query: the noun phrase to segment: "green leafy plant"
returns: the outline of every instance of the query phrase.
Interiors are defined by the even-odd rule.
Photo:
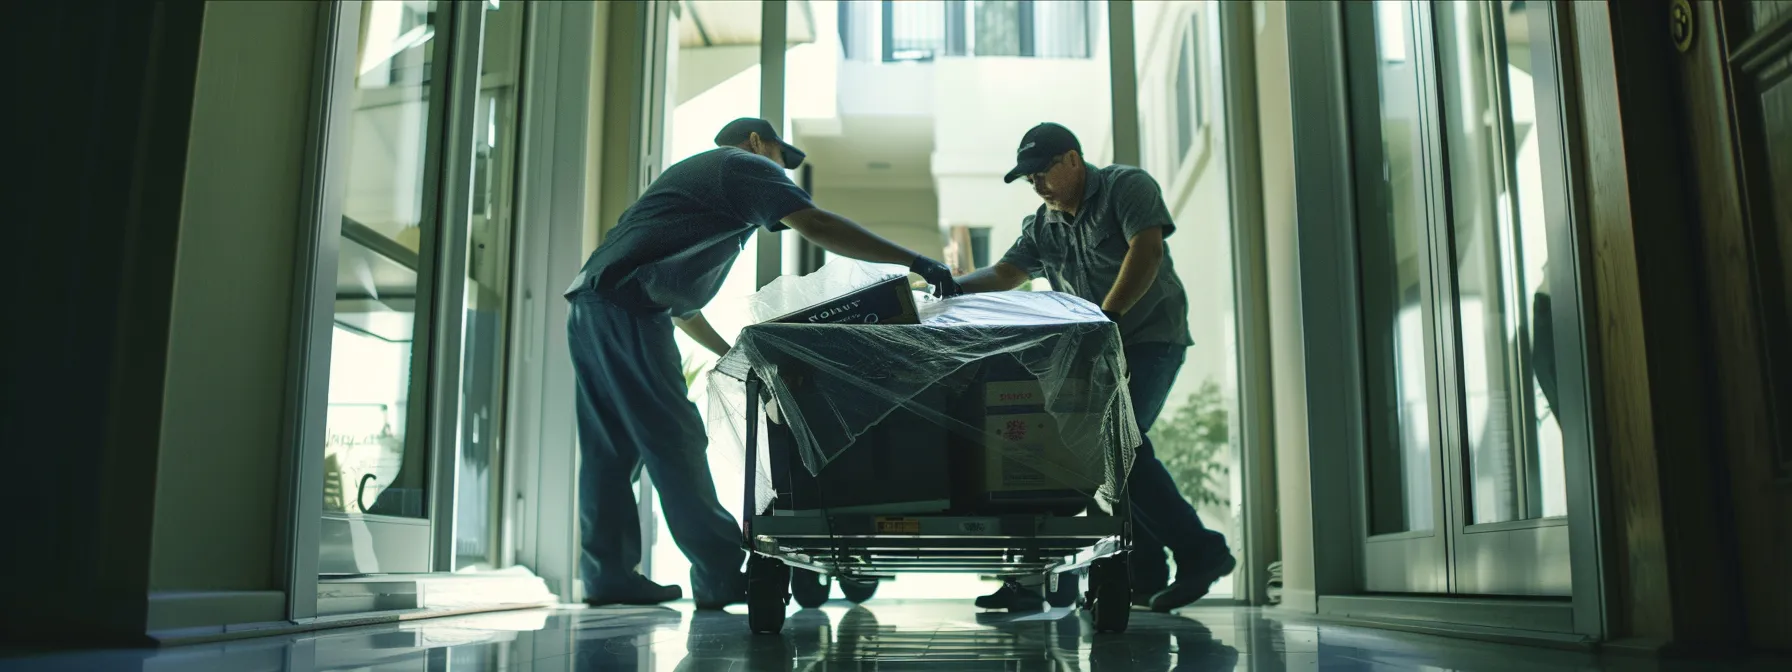
[[[1177,484],[1181,494],[1196,505],[1225,506],[1229,504],[1228,479],[1229,469],[1222,461],[1223,451],[1229,447],[1229,418],[1226,401],[1217,383],[1210,380],[1205,382],[1169,415],[1159,417],[1149,433],[1156,453]]]
[[[709,363],[699,362],[696,355],[689,355],[684,358],[682,364],[682,370],[685,383],[688,391],[692,389],[698,377],[709,368]]]

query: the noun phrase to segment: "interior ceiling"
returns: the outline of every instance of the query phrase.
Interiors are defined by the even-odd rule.
[[[762,3],[737,0],[681,0],[679,39],[681,49],[723,46],[756,45],[760,43],[762,18],[761,9]],[[814,11],[807,0],[788,2],[787,44],[806,44],[815,41]]]
[[[798,121],[793,140],[807,155],[817,185],[844,184],[873,187],[883,184],[894,187],[931,186],[931,156],[934,150],[934,129],[931,117],[903,116],[845,116],[840,119],[840,132],[817,135],[805,134],[802,122]]]

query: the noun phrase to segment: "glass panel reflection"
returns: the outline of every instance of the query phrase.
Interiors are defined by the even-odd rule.
[[[495,543],[501,512],[501,407],[504,387],[505,325],[508,305],[518,119],[524,3],[485,4],[485,21],[473,143],[473,167],[469,229],[460,415],[460,456],[456,500],[456,568],[499,565]]]
[[[421,244],[426,232],[425,167],[429,160],[430,93],[437,32],[435,1],[364,2],[348,151],[346,189],[338,266],[325,453],[325,511],[423,517],[425,509],[425,446],[409,429],[422,415],[410,405],[422,397],[412,392],[413,341]]]
[[[1548,253],[1531,77],[1528,21],[1523,6],[1510,3],[1451,2],[1436,4],[1445,138],[1449,148],[1457,312],[1460,346],[1470,523],[1488,523],[1565,515],[1561,433],[1553,408],[1555,376],[1549,290],[1545,271]]]
[[[763,20],[761,4],[712,0],[687,3],[668,28],[665,87],[667,98],[663,112],[664,145],[660,170],[703,152],[714,150],[716,132],[734,118],[761,116],[759,43]],[[741,254],[729,269],[717,296],[703,311],[705,317],[730,344],[752,317],[744,298],[756,291],[756,253],[759,237],[757,229],[748,239]],[[656,502],[651,510],[653,533],[645,542],[651,544],[648,577],[665,584],[685,583],[691,569],[688,560],[673,541],[670,529]],[[681,353],[689,395],[708,427],[707,373],[718,358],[678,329],[673,335]],[[725,450],[707,453],[719,501],[738,520],[742,498],[742,463]],[[806,45],[795,45],[787,62],[793,69],[800,68],[798,49]],[[793,21],[801,11],[793,4],[789,11]],[[820,34],[837,41],[836,33],[820,30]],[[826,25],[827,16],[817,16],[818,25]],[[790,32],[799,39],[804,32]]]
[[[1237,343],[1231,208],[1225,185],[1230,178],[1220,69],[1221,7],[1199,0],[1134,3],[1132,20],[1136,43],[1135,62],[1142,150],[1139,164],[1158,184],[1176,232],[1165,240],[1165,264],[1171,265],[1187,293],[1189,330],[1194,343],[1151,425],[1142,427],[1181,495],[1195,507],[1205,527],[1224,535],[1241,566],[1251,563],[1244,544]],[[1131,561],[1136,587],[1167,575],[1162,545],[1136,538]],[[1215,583],[1209,596],[1233,595],[1240,588],[1232,574]]]
[[[1433,408],[1430,399],[1435,336],[1429,286],[1430,269],[1423,154],[1425,150],[1417,68],[1411,56],[1412,17],[1407,2],[1378,1],[1375,14],[1378,122],[1364,132],[1379,134],[1379,166],[1358,171],[1363,203],[1381,212],[1368,211],[1359,219],[1369,428],[1368,469],[1371,535],[1433,530],[1434,485],[1431,450]],[[1377,148],[1370,144],[1356,150],[1375,158]]]

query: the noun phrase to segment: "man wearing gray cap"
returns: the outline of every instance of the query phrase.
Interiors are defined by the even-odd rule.
[[[800,166],[806,155],[786,143],[764,119],[742,118],[727,124],[716,137],[718,147],[670,166],[622,215],[564,294],[570,303],[568,332],[575,373],[580,445],[579,492],[582,579],[588,604],[657,604],[681,598],[680,587],[657,585],[639,574],[641,540],[631,476],[643,462],[660,494],[673,539],[690,560],[694,596],[700,609],[718,609],[745,598],[741,530],[718,501],[706,456],[708,442],[699,412],[688,398],[673,326],[719,356],[731,347],[699,312],[716,294],[753,231],[791,229],[829,252],[864,261],[901,264],[925,278],[942,297],[959,293],[948,267],[871,233],[854,222],[816,207],[784,171]]]
[[[1128,166],[1093,167],[1084,162],[1079,141],[1066,127],[1045,122],[1026,132],[1017,152],[1017,166],[1004,177],[1006,183],[1025,178],[1044,204],[1024,220],[1021,236],[998,263],[957,278],[965,292],[1007,291],[1043,275],[1054,289],[1095,302],[1119,328],[1130,375],[1128,385],[1140,433],[1145,435],[1163,407],[1192,340],[1187,327],[1188,300],[1163,241],[1176,231],[1155,181],[1141,169]],[[1237,566],[1222,534],[1206,529],[1191,505],[1182,497],[1147,436],[1137,451],[1127,486],[1138,531],[1132,562],[1134,588],[1141,603],[1161,612],[1185,606],[1206,595],[1212,584]],[[977,602],[982,608],[1038,609],[1044,598],[1035,592],[1011,584]],[[1178,569],[1176,581],[1169,583],[1164,547],[1173,552]]]

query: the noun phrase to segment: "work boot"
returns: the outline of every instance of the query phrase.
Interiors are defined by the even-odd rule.
[[[976,598],[975,605],[980,608],[991,610],[1005,610],[1013,612],[1026,611],[1042,611],[1045,607],[1045,599],[1038,589],[1018,585],[1012,582],[1004,582],[1003,587],[994,593]]]
[[[622,582],[597,589],[586,597],[586,604],[593,607],[616,605],[647,606],[657,605],[683,598],[683,589],[676,585],[665,586],[654,583],[636,573]]]
[[[1170,586],[1152,596],[1149,605],[1153,611],[1164,613],[1189,605],[1206,596],[1215,582],[1220,578],[1234,572],[1237,563],[1236,559],[1229,551],[1221,550],[1218,556],[1214,556],[1205,566],[1194,567],[1188,570],[1179,570],[1177,578]]]

